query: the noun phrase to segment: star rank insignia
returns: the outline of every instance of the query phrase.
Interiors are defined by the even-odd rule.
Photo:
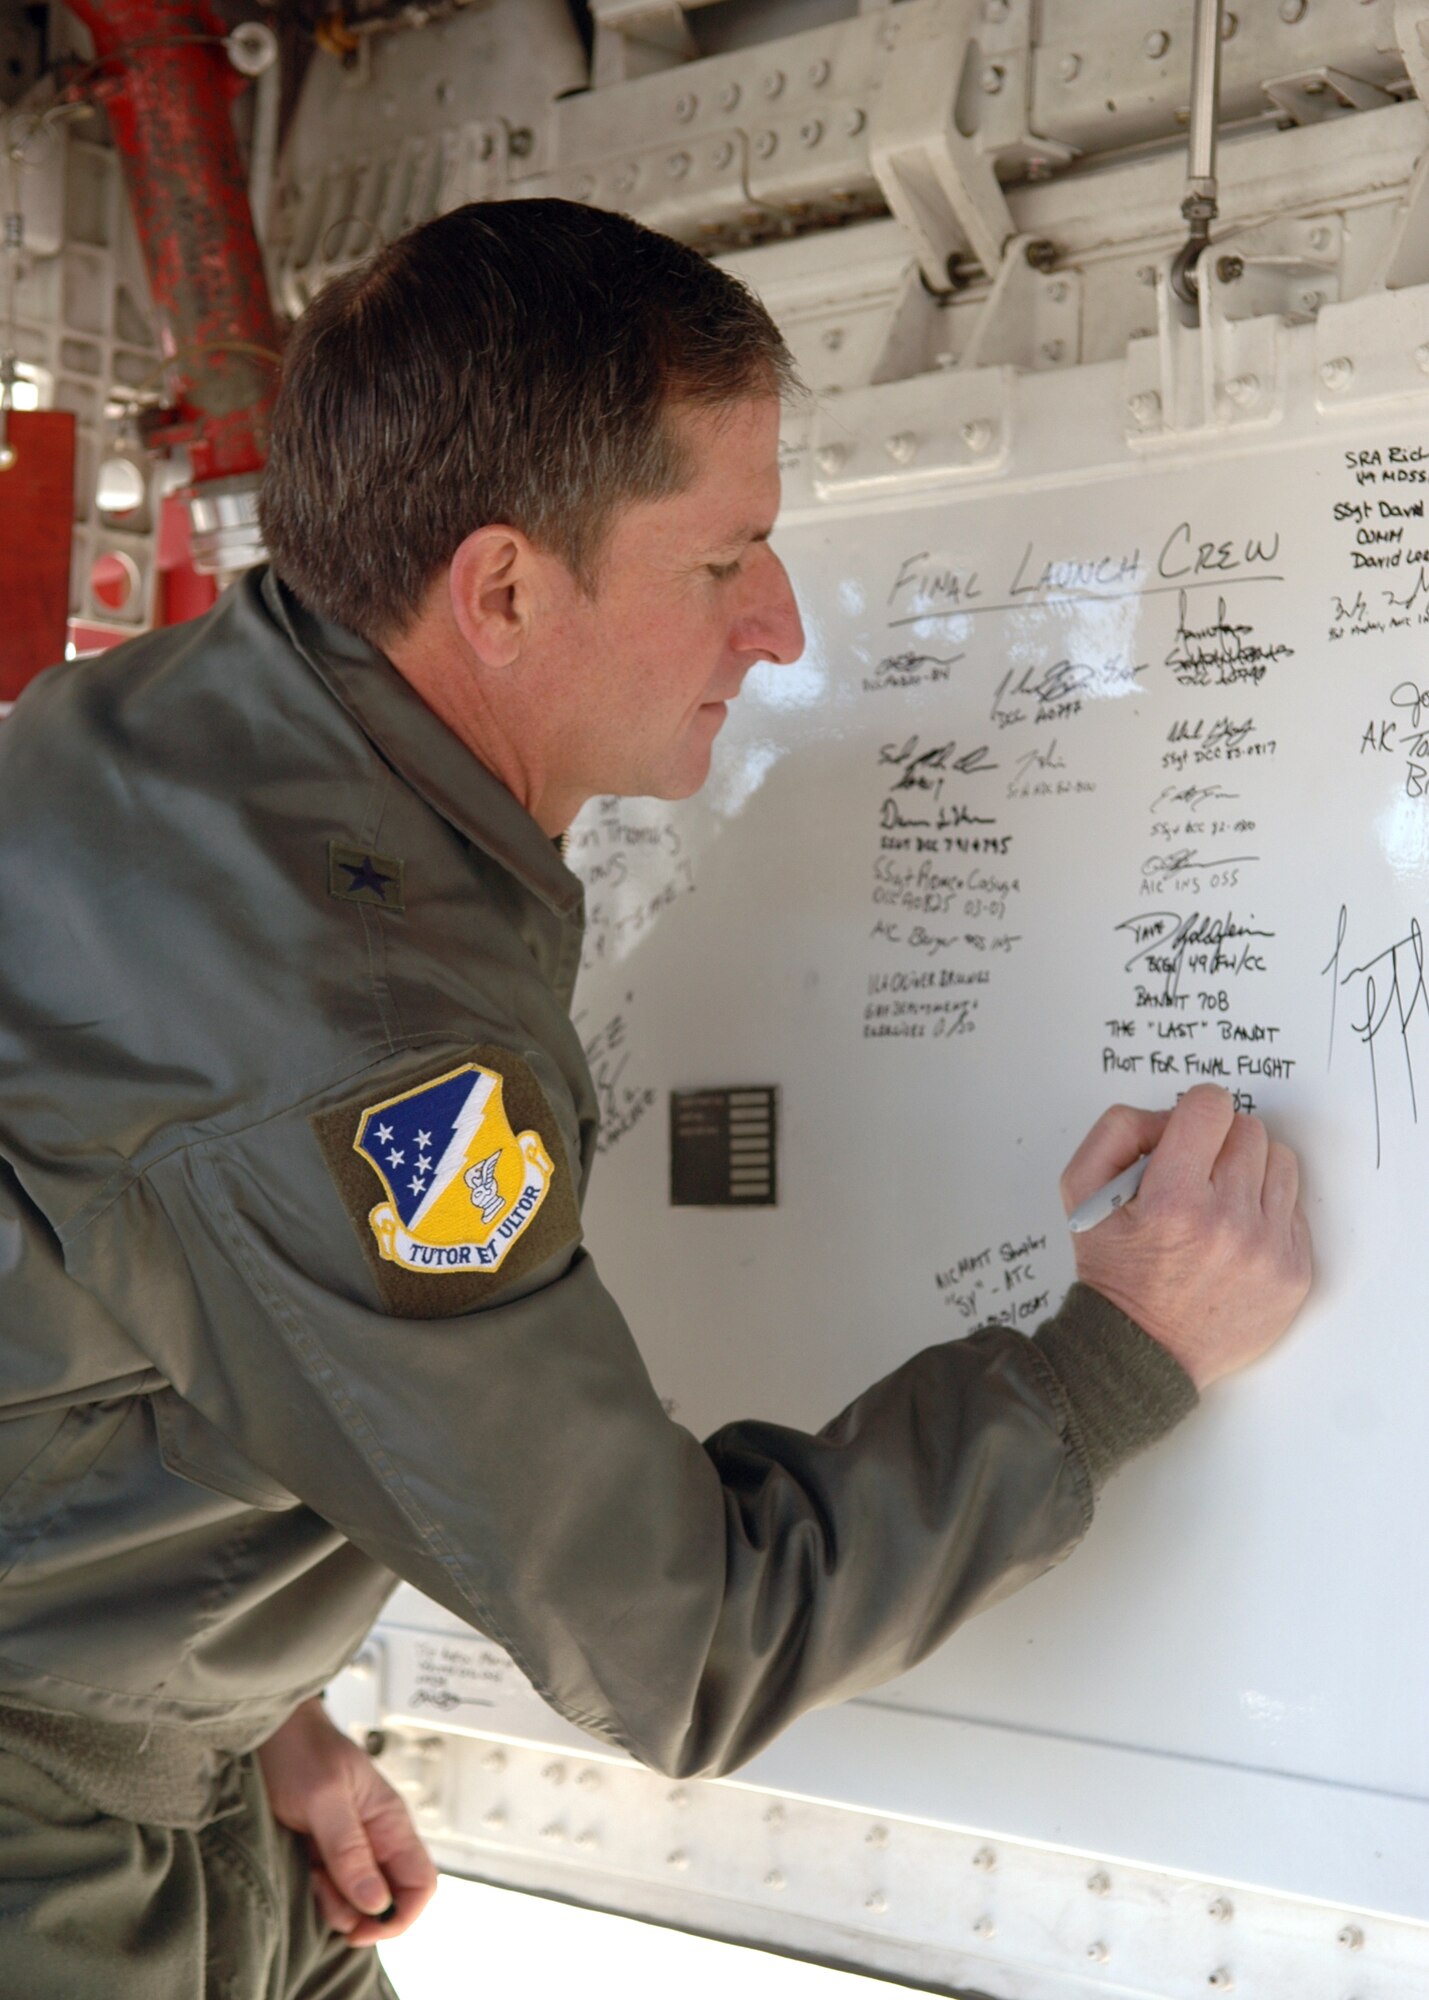
[[[329,864],[328,892],[337,899],[400,911],[404,910],[403,889],[403,863],[401,859],[331,841],[328,846]]]

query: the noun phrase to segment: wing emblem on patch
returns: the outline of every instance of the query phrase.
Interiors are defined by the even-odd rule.
[[[550,1187],[554,1167],[536,1130],[514,1133],[504,1108],[500,1073],[469,1062],[443,1076],[362,1111],[353,1147],[378,1174],[388,1198],[371,1209],[368,1219],[382,1257],[421,1274],[495,1271],[536,1216]]]

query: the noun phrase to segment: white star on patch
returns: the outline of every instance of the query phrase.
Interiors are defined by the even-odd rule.
[[[386,1144],[393,1139],[393,1128],[386,1124],[380,1124],[377,1129],[377,1138],[379,1143]]]
[[[430,1170],[431,1163],[430,1156],[421,1153],[417,1164],[420,1171],[424,1173]]]
[[[420,1195],[425,1186],[425,1177],[419,1174],[409,1183],[411,1192],[415,1195]]]
[[[405,1153],[399,1149],[394,1149],[388,1153],[389,1165],[394,1168],[401,1166],[405,1161]]]
[[[430,1132],[418,1132],[417,1137],[417,1143],[420,1149],[426,1149],[430,1147],[432,1143],[432,1136]]]

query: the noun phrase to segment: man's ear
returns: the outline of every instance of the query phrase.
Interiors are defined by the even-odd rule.
[[[532,590],[535,552],[525,535],[510,526],[486,525],[470,534],[457,548],[449,567],[448,586],[452,616],[463,638],[484,665],[499,668],[511,667],[519,656],[528,633],[534,603]]]

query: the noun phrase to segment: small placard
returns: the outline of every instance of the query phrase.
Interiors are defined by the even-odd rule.
[[[670,1093],[671,1201],[673,1205],[722,1206],[774,1205],[777,1198],[776,1155],[776,1089],[772,1086],[744,1086]]]

